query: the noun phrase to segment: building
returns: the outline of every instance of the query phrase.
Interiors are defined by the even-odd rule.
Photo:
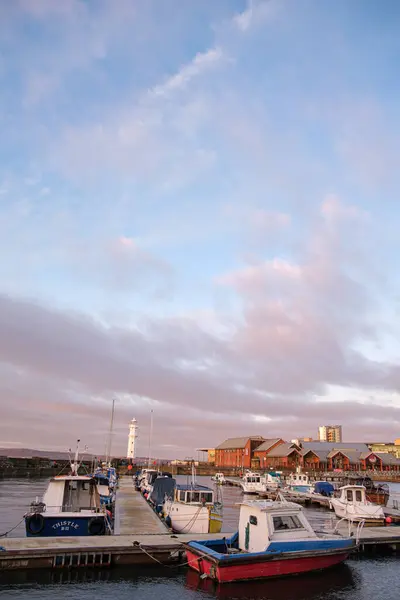
[[[268,439],[266,440],[254,450],[254,461],[257,461],[254,467],[262,469],[267,468],[267,457],[272,450],[277,447],[285,443],[281,438],[276,438],[272,439]]]
[[[137,425],[137,421],[134,417],[130,422],[129,427],[128,445],[127,454],[127,458],[133,461],[135,459],[136,451],[136,443],[138,427]]]
[[[393,442],[377,442],[367,443],[370,450],[376,453],[388,453],[400,459],[400,439],[397,439]]]
[[[231,438],[227,439],[221,444],[215,448],[215,466],[220,468],[222,467],[251,468],[251,464],[254,454],[254,450],[264,442],[265,438],[261,436],[246,436],[248,437]]]
[[[266,452],[262,459],[261,467],[265,469],[276,468],[288,468],[293,469],[302,464],[302,457],[300,449],[296,444],[290,443],[286,443],[279,439],[279,443],[275,444],[271,449]],[[257,448],[255,452],[255,455],[263,454]]]
[[[205,454],[207,457],[207,461],[210,465],[215,463],[215,448],[198,448],[197,451],[203,454],[203,456],[202,460],[205,461]]]
[[[318,437],[319,441],[324,442],[342,442],[342,425],[323,425],[318,427]]]
[[[329,471],[337,469],[348,471],[357,471],[376,470],[380,471],[391,470],[400,470],[400,460],[388,453],[379,453],[371,451],[367,444],[363,443],[349,442],[345,443],[317,442],[303,443],[301,451],[303,468],[307,470],[325,470]]]

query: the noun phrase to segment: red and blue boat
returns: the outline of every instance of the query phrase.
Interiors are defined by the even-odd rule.
[[[327,568],[343,562],[356,547],[356,541],[353,536],[344,537],[337,533],[315,532],[308,521],[301,506],[295,503],[284,501],[244,501],[240,506],[239,529],[233,537],[201,541],[192,541],[184,545],[189,567],[195,570],[201,575],[222,583],[294,575]]]

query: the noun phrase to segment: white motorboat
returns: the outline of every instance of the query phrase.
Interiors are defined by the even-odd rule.
[[[245,494],[253,494],[262,493],[266,491],[265,483],[265,479],[259,474],[261,473],[254,472],[247,470],[241,480],[241,485],[242,489]]]
[[[167,525],[176,533],[220,533],[222,526],[222,503],[218,497],[218,488],[215,492],[209,487],[197,484],[195,477],[195,472],[193,466],[191,482],[185,485],[177,484],[172,497],[167,496],[161,511],[161,515],[164,519]]]
[[[286,483],[286,490],[290,492],[290,491],[306,493],[311,493],[314,488],[314,484],[310,483],[308,475],[299,471],[295,473],[291,473]]]
[[[263,482],[265,487],[265,491],[275,490],[279,489],[282,485],[282,482],[279,473],[272,471],[266,473],[265,474],[262,478],[262,482]]]
[[[366,495],[366,489],[364,486],[350,485],[342,486],[337,492],[339,496],[330,498],[330,508],[334,510],[337,517],[351,521],[363,521],[366,523],[383,524],[385,520],[385,515],[382,506],[373,503],[367,500]]]

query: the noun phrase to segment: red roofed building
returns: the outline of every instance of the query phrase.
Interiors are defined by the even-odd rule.
[[[254,451],[265,439],[261,436],[249,436],[251,437],[230,438],[226,440],[215,449],[215,467],[231,467],[246,468],[250,469]]]

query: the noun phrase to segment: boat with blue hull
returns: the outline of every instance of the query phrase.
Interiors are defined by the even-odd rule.
[[[42,501],[37,498],[30,506],[29,510],[24,516],[27,537],[60,537],[106,535],[112,532],[112,520],[105,506],[101,504],[101,501],[95,478],[89,475],[78,475],[79,464],[77,447],[74,462],[71,462],[71,474],[56,476],[50,480]]]
[[[242,503],[240,509],[239,530],[233,537],[214,540],[194,541],[184,544],[189,567],[199,572],[201,576],[210,578],[223,583],[246,580],[293,575],[326,568],[343,562],[355,548],[357,541],[353,536],[343,537],[336,533],[315,532],[306,518],[301,506],[288,501],[248,501]]]

